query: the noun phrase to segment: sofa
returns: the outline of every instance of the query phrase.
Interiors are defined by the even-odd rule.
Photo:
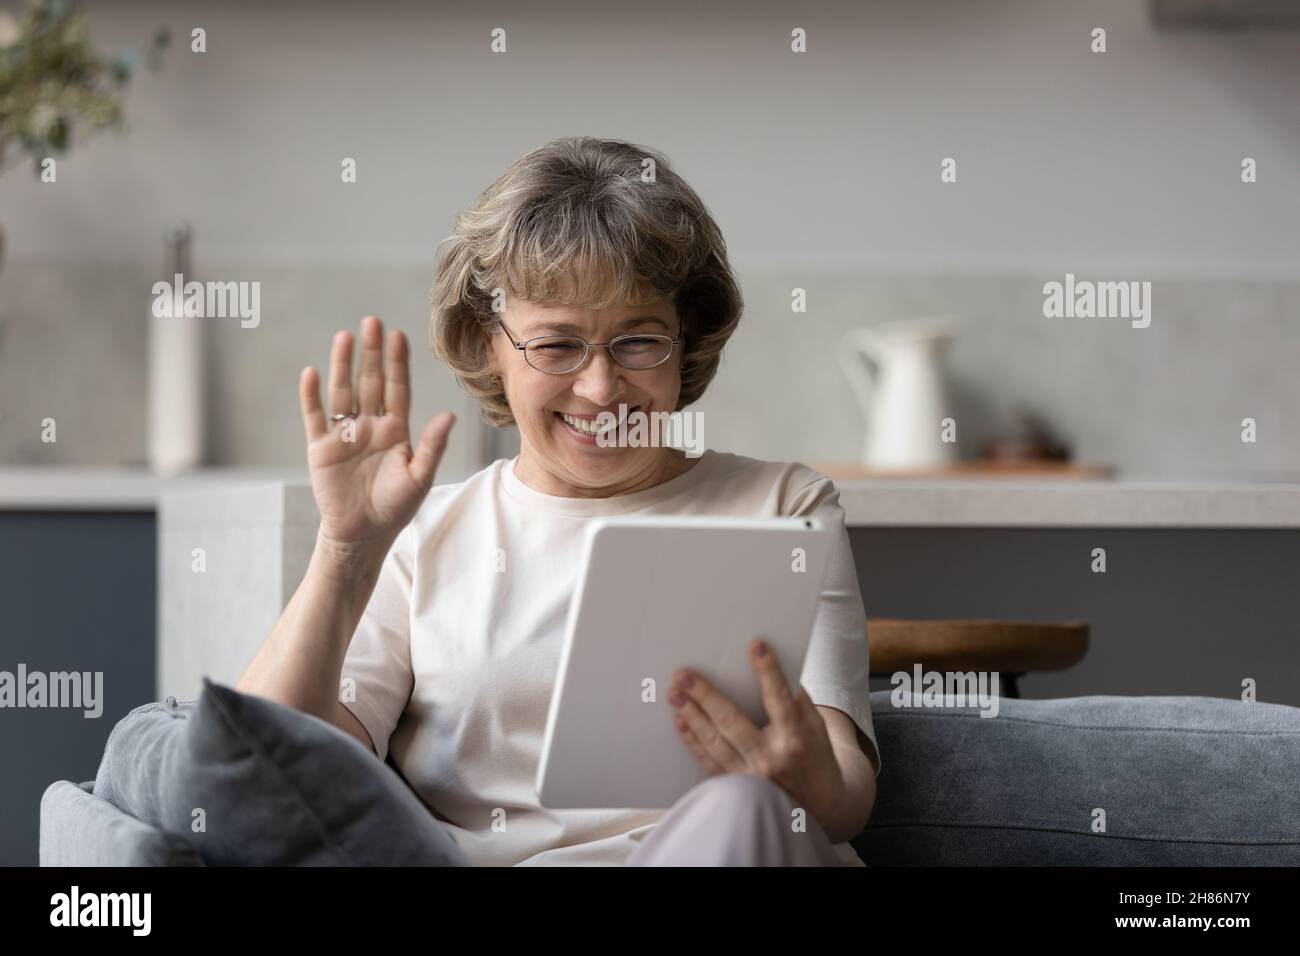
[[[1214,698],[1097,696],[1047,700],[1000,699],[996,717],[945,698],[903,697],[881,690],[870,699],[882,760],[875,811],[853,846],[868,866],[1171,865],[1210,866],[1297,866],[1300,855],[1300,707]],[[395,770],[349,736],[323,721],[206,681],[199,700],[152,702],[136,708],[114,727],[95,781],[56,781],[45,790],[40,807],[40,861],[42,866],[361,865],[464,865],[455,843]]]

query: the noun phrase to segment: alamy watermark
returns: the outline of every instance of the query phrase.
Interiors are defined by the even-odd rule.
[[[99,718],[103,711],[103,672],[63,672],[28,671],[26,663],[18,663],[16,672],[0,671],[0,708],[61,708],[82,709],[84,718],[90,719]]]
[[[1052,281],[1043,285],[1044,298],[1043,315],[1049,318],[1128,318],[1133,328],[1147,328],[1151,321],[1151,281],[1094,282],[1085,280],[1076,282],[1074,274],[1067,272],[1064,283]]]
[[[158,318],[240,318],[242,328],[256,328],[260,323],[260,281],[233,281],[185,282],[183,274],[177,273],[174,277],[174,282],[160,281],[153,284],[153,315]]]
[[[50,899],[51,909],[49,920],[52,927],[130,927],[134,936],[148,936],[151,931],[151,892],[82,892],[75,883],[68,892],[55,893]]]
[[[958,708],[975,707],[981,711],[980,717],[996,717],[999,710],[999,672],[951,672],[923,671],[919,663],[914,665],[913,672],[899,671],[890,676],[894,689],[891,693],[891,704],[897,708]]]
[[[620,404],[617,414],[607,411],[598,414],[592,427],[599,447],[670,447],[683,449],[687,457],[699,457],[704,451],[703,412],[663,411],[647,413],[637,408],[629,412],[627,404]]]

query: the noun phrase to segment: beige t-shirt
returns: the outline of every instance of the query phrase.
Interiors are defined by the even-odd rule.
[[[499,460],[460,483],[436,486],[392,548],[346,656],[342,676],[355,681],[355,700],[344,703],[368,730],[382,760],[391,750],[395,764],[475,865],[620,865],[666,811],[545,809],[539,805],[534,782],[587,520],[596,516],[635,514],[710,514],[756,516],[817,516],[841,532],[827,569],[801,682],[814,703],[834,707],[850,716],[870,744],[863,749],[880,770],[870,708],[865,614],[838,493],[829,479],[800,464],[764,461],[708,450],[685,473],[644,491],[607,498],[563,498],[540,493],[514,476],[515,459]],[[847,843],[837,846],[847,863],[859,862]]]

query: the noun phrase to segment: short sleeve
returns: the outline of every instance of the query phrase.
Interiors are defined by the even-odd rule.
[[[872,722],[869,679],[870,667],[866,616],[850,541],[838,492],[829,478],[819,476],[817,480],[803,488],[792,497],[785,513],[790,516],[819,518],[833,532],[831,548],[804,667],[800,681],[814,704],[836,708],[847,714],[859,729],[859,744],[874,765],[876,777],[880,772],[880,756]]]
[[[341,673],[340,701],[366,728],[381,760],[387,756],[389,739],[410,698],[414,685],[410,654],[410,608],[414,554],[412,525],[408,525],[398,537],[383,563],[376,585],[346,652]]]

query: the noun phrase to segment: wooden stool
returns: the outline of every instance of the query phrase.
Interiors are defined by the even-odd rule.
[[[1044,622],[1024,622],[1001,620],[923,620],[872,618],[867,623],[872,675],[879,676],[910,670],[918,663],[923,669],[943,672],[998,671],[1004,690],[1003,697],[1018,698],[1017,679],[1027,673],[1068,669],[1085,657],[1089,641],[1089,625],[1084,621]]]

